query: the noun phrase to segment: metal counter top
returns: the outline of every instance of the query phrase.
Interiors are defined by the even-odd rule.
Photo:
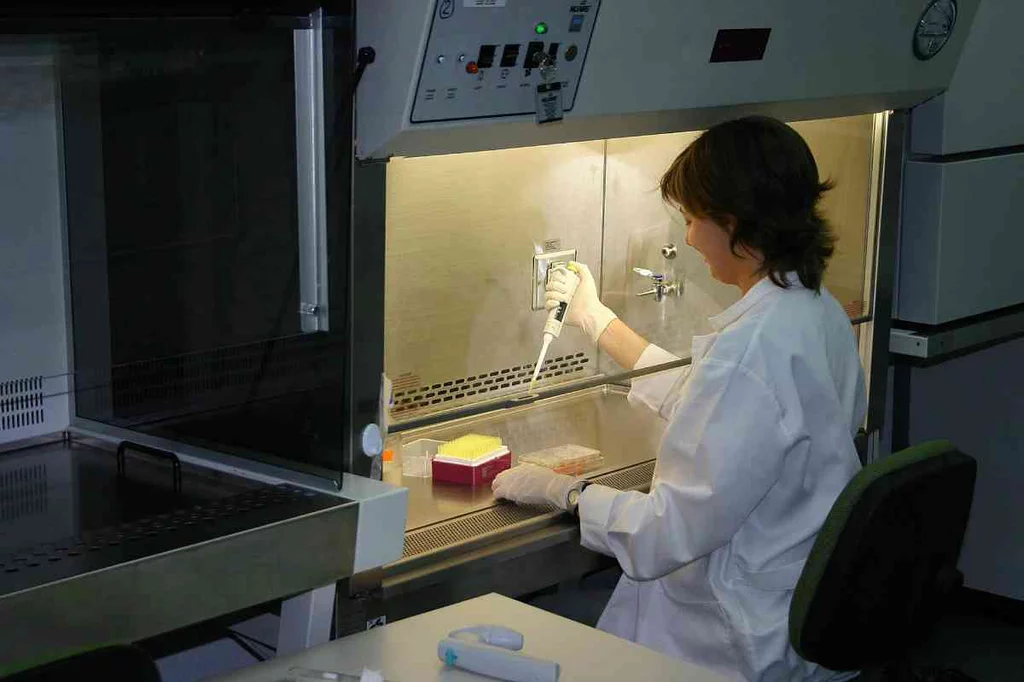
[[[491,592],[518,597],[615,565],[614,560],[583,548],[579,541],[579,523],[570,516],[553,508],[522,506],[495,500],[489,485],[475,488],[401,476],[400,446],[421,438],[445,441],[470,433],[500,436],[516,456],[567,443],[601,450],[604,465],[584,474],[589,479],[617,490],[647,490],[651,483],[658,446],[667,424],[647,407],[630,405],[625,388],[607,384],[517,406],[393,434],[386,443],[399,456],[384,472],[384,482],[409,489],[408,510],[402,558],[362,578],[361,587],[345,607],[352,613],[352,632],[361,630],[368,620],[384,615],[391,622]]]
[[[284,598],[332,583],[353,573],[360,502],[295,486],[263,484],[182,464],[181,488],[171,485],[170,467],[132,458],[120,476],[112,453],[78,442],[59,442],[0,455],[0,656],[0,668],[14,667],[110,642],[139,640],[276,599]]]
[[[400,455],[401,445],[423,438],[445,441],[470,433],[499,436],[516,456],[563,444],[575,444],[600,450],[604,458],[603,466],[587,473],[588,479],[654,459],[666,424],[648,408],[631,405],[626,399],[628,392],[620,387],[610,385],[540,401],[520,407],[463,419],[400,434],[388,439],[388,447],[396,451],[396,460],[383,476],[386,482],[407,487],[410,493],[406,528],[407,532],[498,505],[489,486],[474,487],[436,482],[429,478],[402,477]]]

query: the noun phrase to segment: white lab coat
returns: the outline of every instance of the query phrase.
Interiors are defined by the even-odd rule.
[[[832,672],[800,659],[788,643],[788,614],[792,593],[816,536],[835,499],[861,466],[852,440],[867,411],[864,381],[851,324],[842,308],[826,290],[816,295],[790,274],[791,289],[781,289],[765,277],[739,301],[709,321],[716,333],[694,338],[690,370],[665,373],[634,381],[630,399],[647,405],[669,422],[660,449],[650,493],[624,492],[597,485],[587,487],[579,501],[583,545],[618,559],[624,573],[597,626],[603,630],[742,680],[841,680],[854,676]],[[653,345],[642,354],[638,367],[655,365],[674,357]]]

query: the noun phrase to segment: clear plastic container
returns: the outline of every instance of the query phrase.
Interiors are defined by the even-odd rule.
[[[544,467],[560,473],[576,476],[600,467],[604,461],[600,451],[573,444],[565,444],[518,456],[518,463],[528,463]]]
[[[430,478],[432,474],[432,460],[442,442],[430,439],[418,439],[402,446],[401,451],[402,476],[420,478]]]

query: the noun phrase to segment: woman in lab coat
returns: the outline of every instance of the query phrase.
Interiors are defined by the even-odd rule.
[[[801,659],[788,644],[788,613],[794,587],[817,534],[835,499],[860,466],[853,438],[866,413],[864,380],[852,329],[844,310],[821,284],[834,240],[817,204],[831,184],[821,181],[810,149],[794,130],[773,118],[749,117],[713,126],[678,156],[661,180],[662,197],[681,211],[687,226],[686,243],[704,256],[713,278],[740,288],[743,298],[710,320],[714,333],[693,338],[691,367],[633,381],[630,399],[647,405],[668,421],[649,494],[584,483],[539,467],[520,465],[498,476],[493,485],[496,496],[527,504],[550,503],[579,515],[583,546],[616,558],[624,573],[597,627],[668,654],[747,680],[842,680],[853,675],[831,672]],[[567,314],[567,322],[581,328],[623,367],[640,369],[676,359],[673,355],[643,340],[601,303],[593,277],[582,267],[580,282]],[[548,285],[549,308],[569,298],[565,272]]]

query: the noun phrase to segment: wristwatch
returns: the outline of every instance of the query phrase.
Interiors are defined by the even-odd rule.
[[[579,498],[583,491],[590,485],[590,481],[584,480],[581,479],[575,482],[573,486],[569,490],[567,496],[567,510],[573,514],[577,518],[579,518],[578,503],[579,505]]]

